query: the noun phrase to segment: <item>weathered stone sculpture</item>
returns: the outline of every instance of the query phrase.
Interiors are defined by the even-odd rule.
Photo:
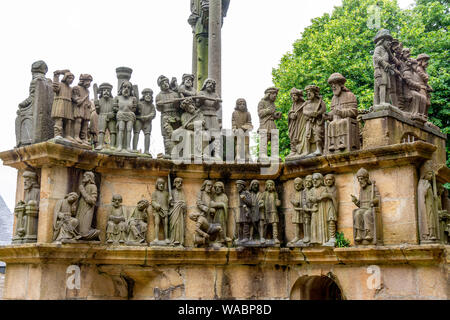
[[[251,219],[252,199],[250,192],[246,190],[246,185],[245,181],[241,180],[237,180],[236,185],[237,191],[239,195],[239,210],[236,219],[237,238],[236,245],[242,245],[249,241],[250,233],[250,224],[252,223]]]
[[[279,200],[277,192],[275,188],[275,182],[272,180],[267,180],[265,186],[265,190],[262,197],[263,202],[264,206],[265,216],[267,225],[271,225],[272,229],[272,240],[266,240],[266,244],[271,245],[279,246],[280,242],[278,234],[279,234],[278,225],[280,221],[279,218],[278,209],[281,205],[281,201]]]
[[[213,224],[209,223],[207,219],[204,216],[197,212],[193,212],[189,214],[189,218],[196,223],[194,237],[194,245],[197,247],[207,247],[211,245],[214,247],[221,247],[220,243],[217,243],[216,240],[222,238],[222,230],[220,224]]]
[[[221,226],[225,239],[221,241],[230,242],[231,240],[227,235],[228,213],[228,209],[229,203],[228,198],[224,191],[225,191],[225,187],[223,182],[219,181],[214,184],[214,193],[211,205],[216,211],[214,215],[213,223]]]
[[[352,151],[360,148],[359,126],[356,119],[358,115],[357,105],[357,101],[356,97],[350,90],[345,87],[346,78],[338,73],[334,73],[329,77],[328,81],[333,91],[333,97],[331,103],[330,111],[325,117],[330,121],[327,126],[326,141],[326,152],[331,153],[342,151]]]
[[[429,76],[426,69],[427,69],[429,63],[430,57],[429,55],[423,53],[418,55],[416,59],[418,63],[418,65],[416,71],[418,74],[420,79],[421,87],[420,92],[426,96],[426,106],[424,112],[424,118],[428,120],[428,111],[431,105],[431,97],[430,92],[434,91],[428,83],[429,79]]]
[[[88,130],[88,139],[93,149],[97,148],[98,144],[98,138],[99,134],[98,125],[98,121],[99,115],[97,114],[95,104],[93,100],[91,100],[90,115],[89,125]]]
[[[190,74],[183,74],[182,78],[182,82],[180,86],[178,87],[178,91],[184,98],[196,96],[196,90],[194,87],[194,75]]]
[[[181,95],[178,93],[170,89],[169,80],[166,76],[160,76],[157,81],[159,88],[160,86],[161,91],[156,97],[156,108],[161,114],[161,133],[163,137],[164,141],[165,154],[163,158],[170,159],[173,146],[173,142],[171,141],[171,137],[174,130],[178,129],[181,125],[180,112],[179,106]]]
[[[440,241],[439,219],[439,203],[441,200],[438,194],[436,179],[431,159],[430,161],[425,162],[420,171],[420,178],[417,191],[418,201],[419,234],[421,243],[431,243]]]
[[[153,209],[153,213],[155,220],[155,238],[150,245],[166,246],[170,244],[169,233],[169,194],[165,187],[166,184],[163,178],[158,178],[156,182],[156,190],[152,194],[152,200],[151,204]],[[163,224],[164,236],[164,240],[161,241],[159,238],[159,229],[161,223]]]
[[[122,204],[123,199],[121,195],[115,194],[112,198],[112,205],[109,211],[108,216],[108,220],[106,232],[106,243],[124,244],[126,240],[126,234],[127,228],[126,217],[127,217],[125,209]]]
[[[292,205],[294,210],[292,213],[292,223],[295,227],[295,235],[293,239],[288,243],[288,246],[295,246],[300,240],[300,234],[301,226],[303,223],[303,206],[306,205],[306,200],[304,196],[305,195],[304,190],[303,180],[300,178],[296,178],[294,181],[294,192],[290,201]]]
[[[437,194],[439,199],[438,203],[439,221],[440,239],[442,244],[450,244],[450,199],[448,196],[448,191],[442,184],[438,184],[438,192]]]
[[[108,131],[110,137],[110,141],[109,148],[115,148],[116,144],[116,135],[117,129],[116,124],[116,114],[118,110],[114,110],[114,99],[112,94],[112,90],[113,86],[108,83],[103,83],[98,87],[99,92],[97,94],[97,87],[98,86],[94,85],[94,101],[96,109],[98,116],[98,131],[99,129],[98,144],[95,150],[100,150],[104,149],[106,131]]]
[[[305,134],[305,139],[297,147],[297,152],[302,156],[317,156],[323,154],[324,138],[324,114],[326,111],[326,106],[321,97],[319,87],[314,85],[310,85],[305,88],[307,96],[307,100],[302,108],[304,116],[306,117]]]
[[[90,117],[90,112],[91,106],[89,96],[89,88],[93,79],[91,75],[87,74],[81,74],[79,78],[79,84],[73,88],[73,92],[72,99],[74,103],[73,107],[74,125],[74,138],[78,143],[90,146],[88,139],[88,129]]]
[[[137,106],[137,100],[134,95],[133,88],[132,84],[128,81],[123,81],[119,89],[118,96],[114,100],[114,106],[117,110],[117,127],[118,131],[117,140],[117,151],[120,152],[124,147],[128,152],[132,152],[130,145],[131,141],[131,135],[136,117],[135,113]]]
[[[298,151],[298,147],[306,138],[306,118],[303,114],[303,109],[305,101],[303,97],[303,91],[292,87],[290,93],[293,104],[291,109],[288,114],[288,127],[290,142],[290,153],[287,157],[287,159],[291,159],[296,157],[301,154]]]
[[[237,161],[241,159],[246,160],[250,160],[250,140],[249,133],[253,128],[250,111],[248,112],[246,99],[241,98],[237,99],[236,104],[235,110],[232,115],[232,129],[235,136],[235,157]]]
[[[386,106],[390,105],[389,100],[388,102],[389,96],[390,86],[389,79],[391,72],[393,75],[393,68],[390,62],[390,57],[389,53],[391,45],[392,37],[390,34],[389,30],[381,29],[374,38],[374,42],[376,46],[373,57],[374,73],[375,83],[374,102],[374,106]]]
[[[250,236],[249,241],[251,244],[255,239],[254,235],[258,231],[259,241],[262,245],[265,241],[265,224],[264,203],[262,198],[264,194],[260,192],[260,185],[258,180],[253,180],[250,184],[249,190],[251,197],[252,201],[251,210],[251,220],[249,236]]]
[[[128,236],[126,244],[129,245],[146,245],[146,238],[148,222],[148,209],[150,205],[148,200],[143,199],[138,202],[136,207],[133,211],[128,220],[128,226],[127,233],[128,231]]]
[[[314,195],[313,180],[312,175],[307,175],[304,180],[304,188],[305,186],[303,198],[305,202],[303,205],[303,228],[304,238],[302,239],[300,244],[307,246],[311,243],[311,219],[312,213],[314,209],[314,205],[310,199],[312,199]]]
[[[328,240],[324,245],[334,247],[336,242],[336,237],[338,214],[338,201],[337,188],[335,184],[335,176],[332,174],[327,174],[324,178],[325,191],[320,198],[325,202],[325,208],[327,224]]]
[[[94,215],[94,212],[98,196],[97,187],[95,183],[95,177],[94,173],[89,171],[84,173],[82,180],[79,186],[80,197],[79,199],[76,217],[79,222],[79,229],[78,231],[80,235],[79,239],[88,241],[97,240],[101,230],[99,230],[92,228],[92,223]]]
[[[311,218],[311,244],[323,245],[327,243],[329,239],[328,238],[327,214],[325,201],[323,201],[323,196],[326,192],[326,188],[325,188],[322,174],[318,173],[314,173],[312,176],[313,186],[314,186],[308,200],[312,203]]]
[[[28,243],[37,242],[37,234],[38,218],[40,195],[40,187],[38,181],[37,173],[26,170],[22,175],[24,182],[24,199],[18,202],[14,210],[16,218],[16,222],[14,235],[12,241],[13,244]]]
[[[141,131],[143,132],[145,137],[144,144],[144,154],[150,155],[149,149],[150,147],[150,138],[152,127],[152,121],[156,115],[156,110],[153,104],[153,90],[147,88],[142,91],[142,97],[139,102],[137,107],[136,114],[136,121],[134,125],[133,148],[134,151],[137,151],[137,148],[139,139],[139,135]]]
[[[358,208],[353,211],[353,231],[355,244],[360,245],[374,244],[375,245],[382,245],[381,234],[381,219],[380,206],[381,202],[380,198],[380,194],[373,180],[370,180],[368,171],[362,167],[357,173],[357,178],[360,185],[360,191],[359,198],[351,194],[352,201]]]
[[[275,122],[275,120],[281,119],[282,113],[276,110],[275,101],[278,95],[279,88],[271,87],[266,89],[264,98],[259,102],[258,107],[258,113],[260,124],[258,131],[259,134],[267,134],[267,144],[264,143],[260,144],[260,154],[267,157],[267,146],[271,139],[271,130],[276,130],[277,128]]]
[[[79,223],[78,219],[75,218],[77,211],[77,202],[79,198],[78,194],[75,192],[73,192],[68,194],[62,199],[58,201],[56,205],[54,210],[53,233],[53,242],[75,242],[78,238],[79,234],[77,230]]]
[[[55,138],[64,138],[74,142],[73,135],[73,128],[74,114],[72,104],[72,97],[73,99],[72,89],[70,86],[74,80],[74,75],[68,70],[58,70],[54,72],[53,85],[53,89],[55,93],[52,109],[51,116],[55,123],[54,126],[54,134]],[[59,75],[63,75],[62,81],[59,81]]]
[[[52,87],[52,80],[45,78],[48,68],[45,62],[40,60],[33,63],[31,67],[32,79],[29,89],[29,97],[20,103],[17,112],[17,116],[15,124],[16,140],[16,146],[19,147],[48,140],[53,137],[53,121],[51,118],[51,112],[54,95]]]
[[[170,236],[170,241],[171,245],[176,246],[184,246],[185,224],[185,218],[187,207],[185,196],[182,187],[183,179],[178,177],[174,181],[175,189],[171,191],[170,208],[169,232]]]
[[[418,62],[414,59],[410,59],[406,65],[406,69],[403,73],[403,77],[406,84],[405,90],[407,98],[408,96],[411,102],[408,110],[411,114],[411,118],[418,121],[422,123],[426,123],[428,116],[427,117],[428,91],[428,87],[420,76],[418,72]]]
[[[208,222],[212,223],[216,210],[213,208],[211,203],[213,195],[212,192],[213,185],[212,181],[208,180],[205,180],[202,185],[201,188],[200,192],[198,193],[197,198],[196,204],[198,209],[200,210],[200,214],[204,216],[208,221]]]

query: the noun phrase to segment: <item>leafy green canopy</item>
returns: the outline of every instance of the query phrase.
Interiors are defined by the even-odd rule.
[[[280,90],[277,104],[283,113],[283,117],[276,122],[280,133],[280,154],[283,159],[290,151],[290,141],[288,135],[288,112],[291,106],[289,91],[294,87],[301,89],[312,83],[319,86],[325,102],[329,107],[332,96],[332,91],[326,80],[332,73],[339,72],[347,78],[346,86],[357,96],[360,109],[369,109],[373,103],[374,82],[372,57],[374,49],[373,39],[379,28],[373,27],[373,5],[380,7],[380,28],[389,29],[394,38],[399,39],[405,47],[410,48],[413,57],[425,52],[431,56],[428,72],[430,76],[429,83],[433,88],[429,117],[432,122],[441,128],[444,133],[450,133],[450,107],[448,99],[450,92],[449,50],[450,46],[450,38],[448,28],[450,22],[449,7],[449,0],[417,0],[413,9],[401,10],[395,0],[343,0],[342,6],[335,7],[331,15],[327,14],[312,20],[312,24],[303,31],[300,38],[294,43],[292,53],[288,53],[283,56],[278,68],[273,69],[273,82]],[[447,144],[447,154],[450,149]]]

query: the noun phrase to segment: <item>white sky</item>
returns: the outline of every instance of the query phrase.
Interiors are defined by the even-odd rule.
[[[113,94],[117,91],[116,66],[128,66],[134,70],[131,81],[139,86],[139,91],[147,87],[153,88],[155,95],[159,92],[156,82],[159,75],[163,74],[170,78],[175,76],[181,84],[181,74],[191,72],[192,33],[187,21],[190,11],[190,0],[136,0],[120,1],[116,0],[74,1],[38,0],[15,0],[4,2],[0,5],[1,55],[1,69],[4,75],[0,80],[3,112],[0,121],[0,151],[9,150],[15,146],[15,134],[14,123],[18,104],[28,96],[28,89],[31,78],[30,65],[37,60],[44,60],[50,69],[46,76],[52,79],[54,70],[69,68],[75,75],[77,84],[79,73],[90,73],[96,83],[109,82],[114,85]],[[272,86],[272,68],[277,67],[283,54],[291,50],[293,43],[313,18],[332,12],[334,6],[341,5],[341,0],[232,0],[222,31],[222,66],[223,128],[231,128],[231,115],[237,98],[246,98],[255,129],[259,125],[256,111],[257,105],[267,87]],[[0,192],[9,208],[13,208],[15,203],[16,169],[0,165]],[[163,151],[158,114],[153,123],[151,151],[154,156]],[[399,0],[400,7],[405,8],[414,0]]]

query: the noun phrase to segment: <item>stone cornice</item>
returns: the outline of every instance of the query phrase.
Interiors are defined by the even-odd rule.
[[[122,247],[109,247],[102,245],[81,244],[77,245],[36,244],[0,246],[0,260],[10,264],[85,264],[108,265],[127,265],[146,266],[169,265],[276,265],[284,266],[310,264],[347,265],[360,265],[375,264],[379,265],[394,264],[421,264],[432,265],[449,264],[450,246],[436,245],[411,245],[372,247],[332,248],[297,248],[293,249],[285,248],[267,248],[263,249],[251,248],[244,249],[228,248],[216,249],[182,248]]]
[[[93,170],[97,172],[143,176],[166,176],[169,172],[181,177],[209,178],[250,179],[274,179],[278,178],[287,179],[316,172],[352,172],[363,166],[367,168],[388,167],[411,164],[418,165],[431,158],[432,153],[438,148],[434,145],[421,141],[416,142],[379,147],[333,155],[328,155],[280,163],[270,175],[262,175],[261,169],[262,165],[257,163],[243,164],[176,164],[171,161],[143,157],[105,154],[53,142],[45,142],[1,152],[0,157],[5,165],[20,169],[24,169],[28,167],[39,168],[49,166],[74,167],[86,170]]]

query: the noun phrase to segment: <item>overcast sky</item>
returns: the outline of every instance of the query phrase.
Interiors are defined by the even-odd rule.
[[[131,81],[139,86],[139,90],[149,87],[155,91],[155,96],[159,91],[156,82],[159,75],[163,74],[170,78],[176,76],[181,84],[181,74],[191,72],[192,32],[187,20],[190,13],[190,0],[139,0],[117,1],[84,0],[72,1],[41,0],[37,1],[14,0],[2,2],[0,12],[1,48],[1,69],[4,75],[0,79],[3,112],[0,121],[0,150],[9,150],[15,146],[15,134],[14,123],[18,104],[26,98],[31,77],[30,67],[35,60],[45,60],[49,68],[47,77],[52,78],[53,71],[59,69],[70,69],[76,76],[75,85],[81,72],[92,74],[95,83],[109,82],[114,85],[113,94],[117,89],[115,67],[128,66],[134,70]],[[252,114],[254,128],[259,126],[256,109],[265,89],[272,85],[271,69],[277,67],[283,54],[291,50],[293,43],[313,18],[332,12],[334,6],[341,5],[341,0],[232,0],[224,23],[222,37],[222,64],[223,128],[231,128],[231,115],[237,98],[244,97]],[[11,210],[15,204],[16,170],[10,167],[0,166],[0,193]],[[151,151],[154,156],[163,151],[159,114],[153,123]],[[414,0],[399,0],[400,6],[405,9]]]

